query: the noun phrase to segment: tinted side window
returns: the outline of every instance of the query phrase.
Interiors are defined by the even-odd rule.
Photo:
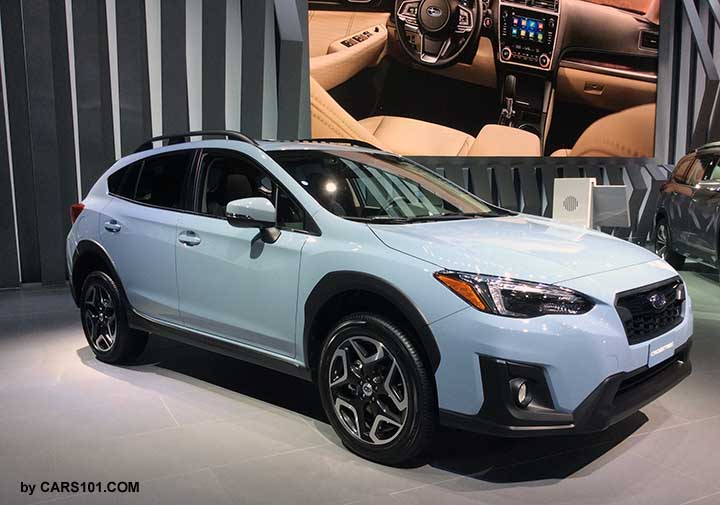
[[[202,164],[199,209],[201,213],[217,217],[224,218],[227,204],[233,200],[252,197],[264,197],[273,202],[277,211],[277,224],[281,227],[296,229],[305,229],[305,214],[303,210],[287,192],[276,184],[270,177],[255,164],[239,156],[211,152],[205,154],[202,159]]]
[[[185,182],[191,168],[192,154],[191,150],[148,158],[144,162],[140,174],[134,199],[140,203],[172,209],[184,209]]]
[[[110,193],[119,196],[130,199],[134,199],[135,190],[137,185],[137,181],[143,162],[139,161],[123,168],[112,174],[108,179],[108,189]]]
[[[705,172],[703,180],[716,181],[720,180],[720,161],[717,156],[708,157],[708,161],[705,165]]]

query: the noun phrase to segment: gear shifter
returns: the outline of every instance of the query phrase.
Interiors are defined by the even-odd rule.
[[[501,100],[503,107],[500,116],[499,125],[512,126],[512,122],[515,116],[514,104],[516,92],[516,78],[513,74],[508,74],[505,79],[503,87]]]

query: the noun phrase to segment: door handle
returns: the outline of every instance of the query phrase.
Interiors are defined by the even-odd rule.
[[[187,231],[180,234],[178,238],[178,241],[183,244],[189,246],[194,246],[199,245],[202,241],[193,231]]]
[[[121,226],[116,220],[112,219],[104,223],[104,227],[108,232],[115,233],[119,232],[122,228],[122,224]]]

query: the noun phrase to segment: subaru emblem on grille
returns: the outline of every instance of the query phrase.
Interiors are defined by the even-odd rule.
[[[659,293],[654,293],[648,297],[648,300],[654,309],[659,310],[665,307],[667,303],[667,299],[663,295]]]

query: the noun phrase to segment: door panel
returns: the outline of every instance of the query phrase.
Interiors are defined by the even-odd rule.
[[[113,199],[103,210],[100,223],[100,232],[101,242],[112,258],[124,289],[132,307],[142,313],[166,321],[175,322],[179,321],[175,267],[175,254],[176,228],[179,212],[145,206],[119,199]]]
[[[698,253],[694,238],[698,224],[691,207],[696,184],[702,176],[703,170],[702,159],[690,157],[678,163],[678,170],[673,174],[672,189],[668,211],[668,217],[672,238],[673,248],[678,252],[685,255],[697,255]]]
[[[700,186],[695,189],[691,210],[695,216],[698,224],[694,239],[702,259],[712,262],[717,261],[718,247],[718,223],[720,207],[720,164],[718,157],[714,157],[706,164],[703,182],[714,184],[710,186]]]
[[[260,239],[258,229],[232,227],[226,220],[207,216],[185,214],[181,217],[176,238],[194,237],[195,246],[176,240],[178,285],[181,316],[185,324],[191,328],[248,344],[288,356],[295,355],[295,322],[301,250],[307,238],[306,234],[285,230],[274,244],[265,243]]]

